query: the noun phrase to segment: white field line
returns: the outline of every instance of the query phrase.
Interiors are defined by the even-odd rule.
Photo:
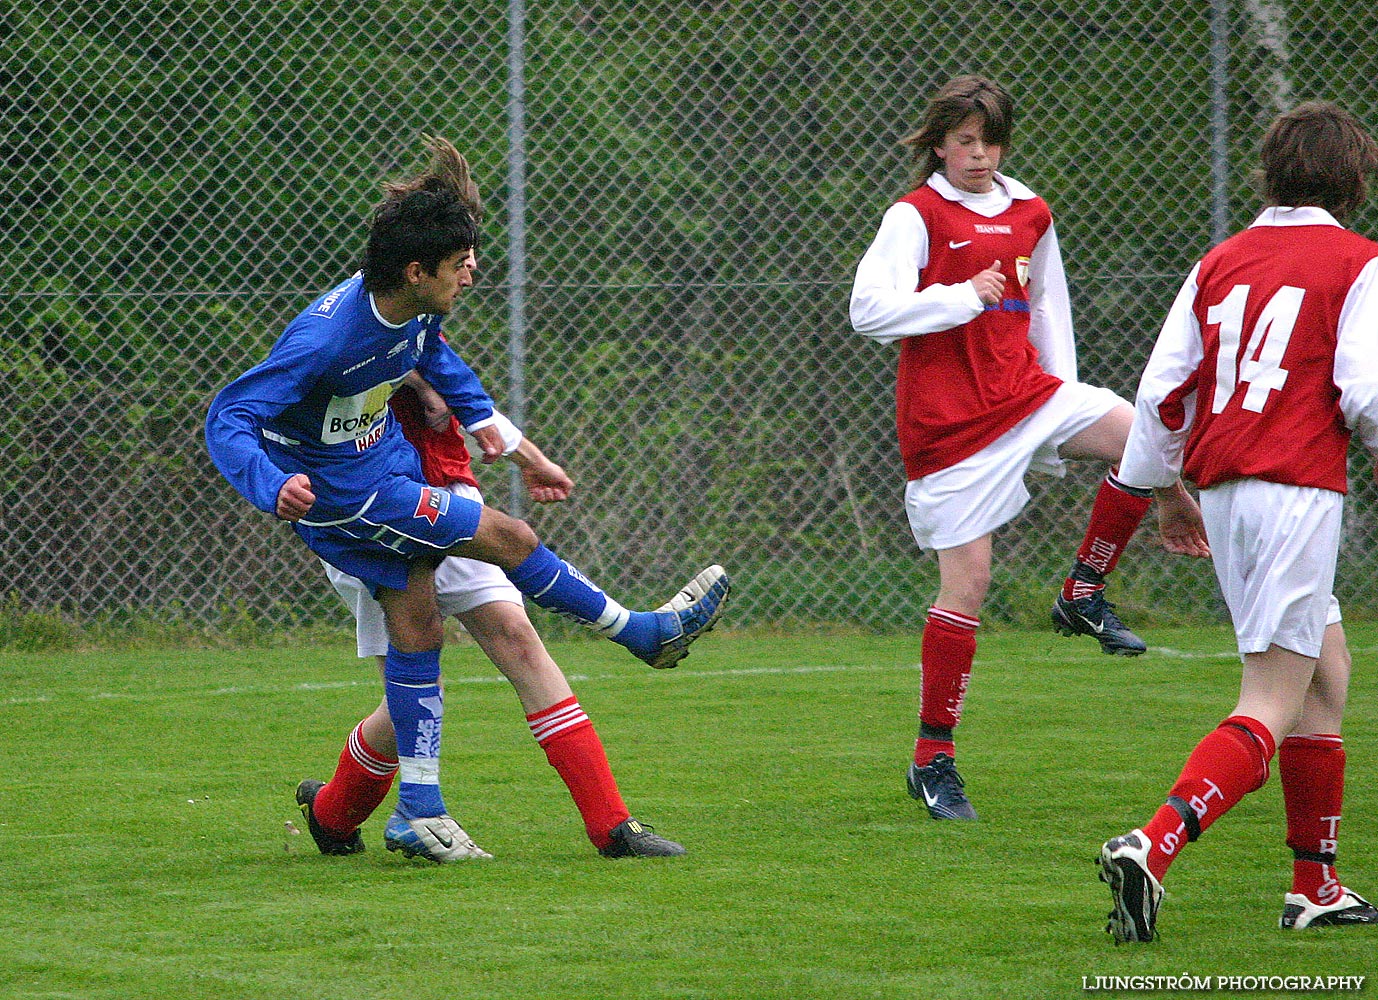
[[[7,707],[51,703],[61,698],[74,697],[90,701],[164,701],[172,699],[211,698],[244,695],[267,695],[366,688],[373,692],[379,688],[379,680],[372,678],[366,681],[307,682],[285,685],[250,685],[154,692],[94,692],[72,695],[38,694],[0,698],[0,707]],[[726,677],[780,676],[834,673],[903,671],[918,673],[922,667],[917,663],[897,666],[822,664],[775,667],[677,670],[673,676],[681,680],[709,680]],[[1153,646],[1148,653],[1175,660],[1232,661],[1239,659],[1234,650],[1205,652]],[[653,679],[650,673],[630,667],[625,671],[590,674],[566,674],[571,683],[623,682]],[[506,684],[506,678],[496,673],[491,675],[445,678],[446,686]],[[1064,660],[1099,659],[1093,647],[1070,655],[1038,658]],[[1378,653],[1378,647],[1351,647],[1350,652],[1355,657]],[[979,669],[983,661],[978,657],[975,666]]]
[[[243,695],[280,694],[307,691],[342,690],[359,687],[378,689],[381,683],[375,678],[368,681],[309,682],[287,685],[250,685],[154,692],[91,692],[69,696],[41,694],[0,699],[0,707],[50,703],[62,698],[73,697],[89,701],[113,700],[134,701],[162,701],[171,699],[208,698]],[[896,669],[890,666],[872,665],[801,665],[791,667],[680,671],[674,676],[684,679],[711,679],[717,677],[852,672],[876,672]],[[593,674],[565,674],[570,683],[614,681],[626,682],[631,679],[648,679],[649,675],[630,667],[628,672]],[[508,683],[504,676],[494,675],[445,678],[445,686],[500,684]],[[919,664],[912,664],[898,669],[919,671]]]

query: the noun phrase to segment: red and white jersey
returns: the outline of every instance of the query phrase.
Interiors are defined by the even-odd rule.
[[[1252,225],[1207,253],[1189,274],[1170,311],[1140,383],[1134,424],[1118,476],[1132,486],[1168,486],[1181,474],[1203,488],[1243,478],[1346,492],[1346,452],[1352,432],[1371,450],[1378,450],[1378,244],[1345,229],[1323,208],[1268,208]]]
[[[901,341],[897,386],[897,429],[907,476],[911,481],[948,467],[981,450],[1047,401],[1063,381],[1076,381],[1076,364],[1069,298],[1057,239],[1048,206],[1024,185],[997,173],[993,192],[978,194],[960,191],[939,173],[887,210],[876,237],[858,266],[850,303],[851,322],[857,331],[884,343]],[[998,259],[1007,281],[1000,304],[983,306],[969,280]]]

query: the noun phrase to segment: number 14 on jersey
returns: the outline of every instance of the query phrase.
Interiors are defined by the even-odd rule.
[[[1289,374],[1281,365],[1297,319],[1305,293],[1305,289],[1284,285],[1272,294],[1258,316],[1243,354],[1239,350],[1251,285],[1241,284],[1233,287],[1223,300],[1207,308],[1207,324],[1219,326],[1219,343],[1212,413],[1220,414],[1234,394],[1239,383],[1248,383],[1248,389],[1240,404],[1245,411],[1261,413],[1273,392],[1282,389]]]
[[[1270,394],[1287,384],[1287,369],[1283,367],[1283,359],[1307,289],[1284,285],[1275,292],[1258,315],[1243,354],[1239,354],[1239,343],[1244,331],[1244,308],[1248,302],[1249,285],[1235,285],[1223,299],[1206,310],[1206,324],[1220,326],[1220,349],[1215,356],[1215,397],[1211,403],[1211,413],[1220,413],[1231,400],[1239,383],[1248,383],[1248,389],[1239,405],[1253,413],[1263,413]]]

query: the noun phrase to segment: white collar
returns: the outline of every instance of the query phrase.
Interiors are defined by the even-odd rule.
[[[407,326],[410,321],[405,321],[399,324],[394,324],[383,317],[376,304],[376,300],[372,292],[367,292],[368,298],[373,315],[378,322],[387,328],[392,329],[402,329]]]
[[[963,191],[955,187],[942,173],[936,171],[928,177],[927,183],[948,201],[961,201],[971,196],[970,192]],[[1022,183],[997,171],[993,174],[995,180],[1013,200],[1028,200],[1036,197],[1035,193]]]
[[[1332,214],[1323,208],[1312,206],[1289,207],[1283,206],[1270,206],[1264,210],[1249,228],[1268,226],[1290,226],[1328,225],[1343,228],[1342,224],[1336,220]]]

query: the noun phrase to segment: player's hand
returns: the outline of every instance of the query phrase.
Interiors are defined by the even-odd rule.
[[[483,464],[492,464],[503,456],[505,446],[501,434],[496,425],[490,424],[472,434],[481,450],[481,460]]]
[[[422,407],[424,422],[432,431],[443,432],[450,428],[453,415],[451,409],[444,399],[415,368],[405,375],[405,383],[416,395]]]
[[[431,393],[430,397],[425,396],[421,397],[425,422],[432,431],[443,432],[450,428],[453,415],[451,410],[438,393]]]
[[[1006,280],[1001,270],[1001,261],[996,260],[991,266],[981,271],[971,279],[971,283],[982,303],[986,305],[995,305],[1001,301]]]
[[[1154,491],[1158,501],[1159,531],[1164,548],[1170,553],[1207,559],[1211,555],[1200,508],[1180,481],[1173,487]]]
[[[296,522],[308,512],[314,504],[315,496],[308,477],[304,474],[294,474],[280,489],[276,504],[276,516],[290,522]]]
[[[559,465],[546,459],[520,467],[521,475],[529,496],[534,502],[541,503],[559,502],[567,499],[571,494],[573,487],[572,480]]]

